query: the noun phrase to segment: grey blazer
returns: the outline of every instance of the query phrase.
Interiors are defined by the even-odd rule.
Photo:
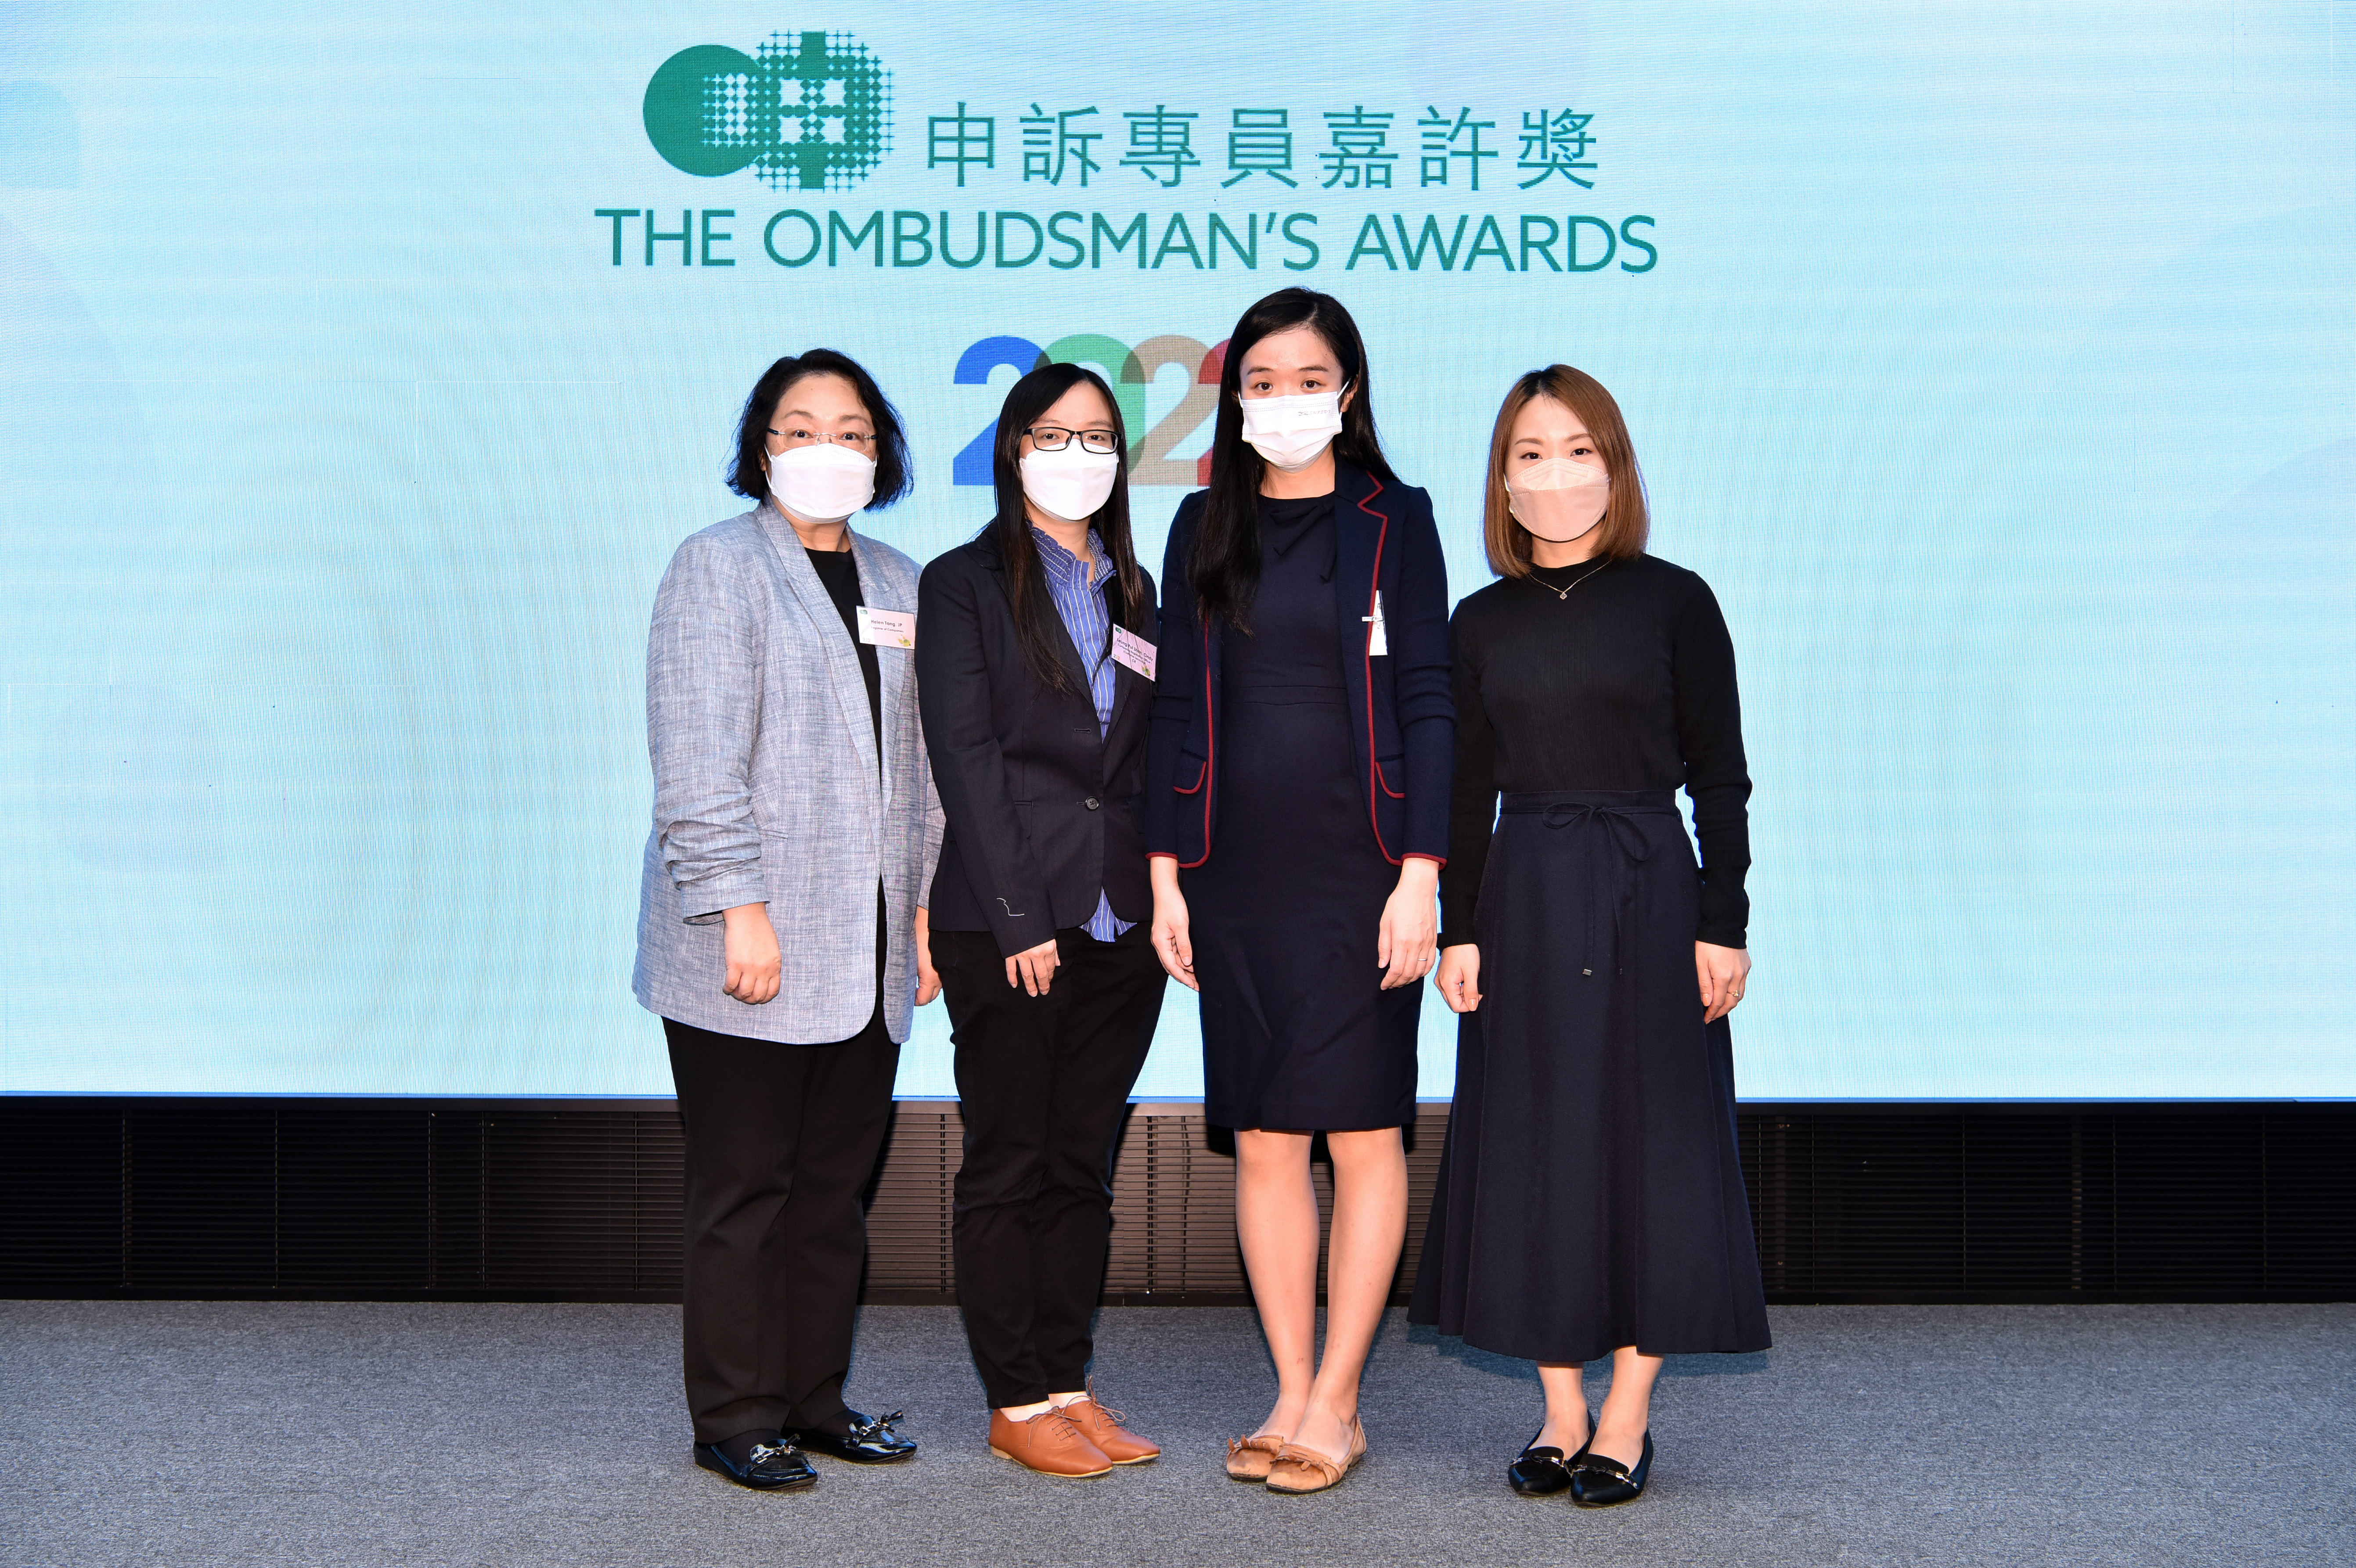
[[[853,1037],[873,1016],[877,884],[883,884],[888,919],[884,1020],[894,1041],[907,1040],[914,1002],[913,917],[936,869],[944,830],[921,729],[911,653],[880,646],[882,771],[856,647],[788,521],[766,505],[693,535],[679,548],[657,593],[648,648],[647,717],[655,792],[652,829],[645,847],[634,994],[649,1011],[708,1030],[788,1043],[828,1043]],[[724,994],[723,910],[765,900],[782,950],[781,990],[767,1004],[744,1005]],[[852,534],[862,602],[877,609],[916,610],[918,566],[890,545]]]

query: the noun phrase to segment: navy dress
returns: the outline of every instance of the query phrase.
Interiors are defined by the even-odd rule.
[[[1419,986],[1381,990],[1376,955],[1380,915],[1399,875],[1375,838],[1355,766],[1335,586],[1334,498],[1260,501],[1264,571],[1249,613],[1252,634],[1221,638],[1224,703],[1219,817],[1206,862],[1180,875],[1190,914],[1205,1051],[1207,1120],[1219,1126],[1273,1130],[1363,1130],[1404,1125],[1414,1117]]]

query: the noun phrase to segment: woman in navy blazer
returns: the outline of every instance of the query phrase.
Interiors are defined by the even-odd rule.
[[[1110,388],[1091,370],[1062,363],[1035,368],[1009,390],[993,443],[996,514],[979,536],[924,569],[916,655],[922,718],[948,826],[924,928],[951,1018],[965,1143],[956,1183],[953,1238],[959,1300],[991,1413],[991,1450],[1043,1473],[1078,1477],[1154,1458],[1160,1452],[1093,1397],[1091,1322],[1104,1281],[1111,1217],[1113,1157],[1168,984],[1148,944],[1151,902],[1139,810],[1151,704],[1155,582],[1135,561],[1130,530],[1125,431]]]
[[[1428,497],[1392,475],[1374,432],[1363,343],[1346,311],[1331,296],[1289,288],[1248,309],[1226,348],[1210,486],[1182,502],[1170,536],[1145,805],[1157,954],[1173,976],[1200,991],[1208,1119],[1237,1130],[1238,1237],[1280,1381],[1269,1417],[1229,1447],[1228,1474],[1291,1493],[1334,1486],[1366,1450],[1356,1412],[1360,1372],[1389,1293],[1404,1237],[1408,1186],[1400,1129],[1414,1115],[1419,980],[1434,962],[1436,880],[1447,848],[1453,727],[1444,563]],[[1335,1176],[1327,1336],[1321,1365],[1315,1349],[1319,1216],[1309,1165],[1312,1136],[1325,1134]]]

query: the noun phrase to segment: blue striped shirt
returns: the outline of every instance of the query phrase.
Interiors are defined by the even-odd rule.
[[[1115,699],[1117,670],[1110,655],[1110,615],[1101,589],[1113,571],[1099,536],[1091,528],[1087,545],[1095,565],[1094,572],[1034,523],[1032,531],[1052,599],[1087,673],[1090,692],[1099,722],[1100,738],[1108,731]],[[1098,905],[1084,927],[1092,938],[1108,943],[1136,923],[1119,921],[1111,911],[1108,895],[1100,891]]]

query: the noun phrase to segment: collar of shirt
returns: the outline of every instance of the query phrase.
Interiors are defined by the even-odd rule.
[[[1085,575],[1079,559],[1035,524],[1031,524],[1031,531],[1044,566],[1053,575],[1066,581],[1083,581],[1090,589],[1099,588],[1112,574],[1113,570],[1101,539],[1095,529],[1088,530],[1087,542],[1095,571]]]

